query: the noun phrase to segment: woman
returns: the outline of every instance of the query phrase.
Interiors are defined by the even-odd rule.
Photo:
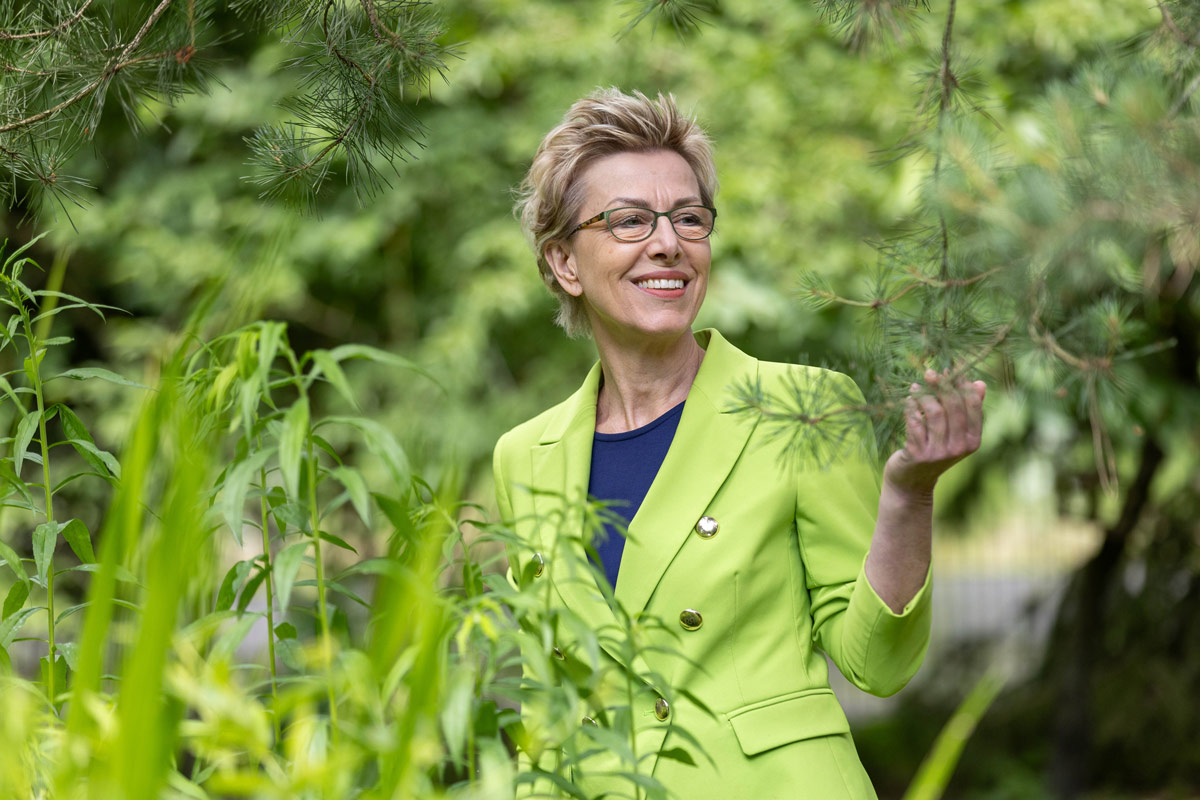
[[[603,90],[577,102],[535,155],[519,208],[544,280],[561,303],[558,322],[571,335],[591,333],[600,359],[575,395],[501,437],[493,461],[502,517],[515,523],[522,545],[509,553],[515,579],[549,582],[551,600],[601,632],[619,626],[618,619],[658,617],[678,633],[663,651],[650,647],[631,659],[614,637],[602,636],[599,660],[639,674],[631,712],[640,769],[680,798],[875,798],[828,682],[824,650],[853,684],[881,696],[901,689],[918,668],[928,643],[930,608],[929,570],[933,487],[940,473],[978,447],[984,384],[954,384],[930,370],[907,404],[907,445],[888,458],[879,488],[869,429],[858,426],[840,440],[831,465],[809,452],[783,459],[782,444],[749,415],[731,413],[731,387],[750,381],[773,393],[795,386],[830,395],[833,406],[862,400],[847,376],[808,367],[760,362],[729,345],[716,331],[691,331],[709,281],[716,180],[708,139],[668,98]],[[615,588],[611,598],[572,567],[582,558],[580,505],[587,495],[607,502],[628,521],[628,538],[613,530],[596,540],[599,563]],[[581,710],[582,722],[627,728],[600,691]],[[560,630],[550,647],[563,670],[592,657]],[[586,764],[588,792],[632,790],[596,777],[615,763]]]

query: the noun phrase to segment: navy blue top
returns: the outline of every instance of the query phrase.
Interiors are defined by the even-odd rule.
[[[625,528],[636,514],[665,458],[678,426],[684,403],[681,403],[643,427],[620,433],[594,433],[588,493],[594,499],[608,503],[610,511],[623,519]],[[610,586],[615,587],[625,542],[624,533],[605,522],[603,533],[598,532],[593,544]]]

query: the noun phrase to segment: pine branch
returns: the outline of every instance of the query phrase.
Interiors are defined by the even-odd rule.
[[[40,38],[53,35],[65,31],[81,19],[94,0],[85,0],[82,6],[70,17],[54,27],[49,29],[21,34],[10,34],[0,30],[0,40],[7,40],[11,41]]]
[[[52,107],[20,120],[0,126],[0,134],[28,127],[51,117],[92,95],[120,71],[132,65],[146,61],[161,58],[166,54],[159,54],[132,59],[127,58],[140,44],[150,29],[173,0],[162,0],[132,40],[124,48],[116,59],[108,65],[99,77],[72,96]]]

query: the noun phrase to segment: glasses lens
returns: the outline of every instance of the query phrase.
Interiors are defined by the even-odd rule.
[[[652,212],[645,209],[635,208],[620,208],[609,213],[608,220],[609,229],[616,238],[623,241],[637,241],[647,238],[652,231],[655,217]]]
[[[689,239],[702,239],[708,236],[713,230],[715,219],[713,211],[706,207],[700,206],[686,206],[673,210],[670,214],[671,221],[677,235],[682,238]]]

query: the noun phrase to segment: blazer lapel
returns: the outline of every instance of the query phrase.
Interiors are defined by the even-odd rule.
[[[618,602],[633,616],[644,610],[673,557],[689,536],[738,459],[757,422],[757,417],[732,413],[731,385],[757,378],[757,361],[726,342],[715,330],[698,332],[697,338],[703,346],[708,338],[705,357],[687,398],[679,425],[665,460],[630,526],[615,594]]]
[[[599,633],[600,642],[619,663],[626,664],[612,631],[619,626],[618,619],[596,582],[583,547],[584,526],[583,511],[587,498],[591,453],[595,425],[596,401],[601,371],[598,362],[589,373],[582,386],[563,406],[560,413],[548,423],[539,443],[532,450],[532,471],[535,507],[539,521],[541,543],[549,577],[565,606]],[[632,666],[645,669],[639,658]]]

